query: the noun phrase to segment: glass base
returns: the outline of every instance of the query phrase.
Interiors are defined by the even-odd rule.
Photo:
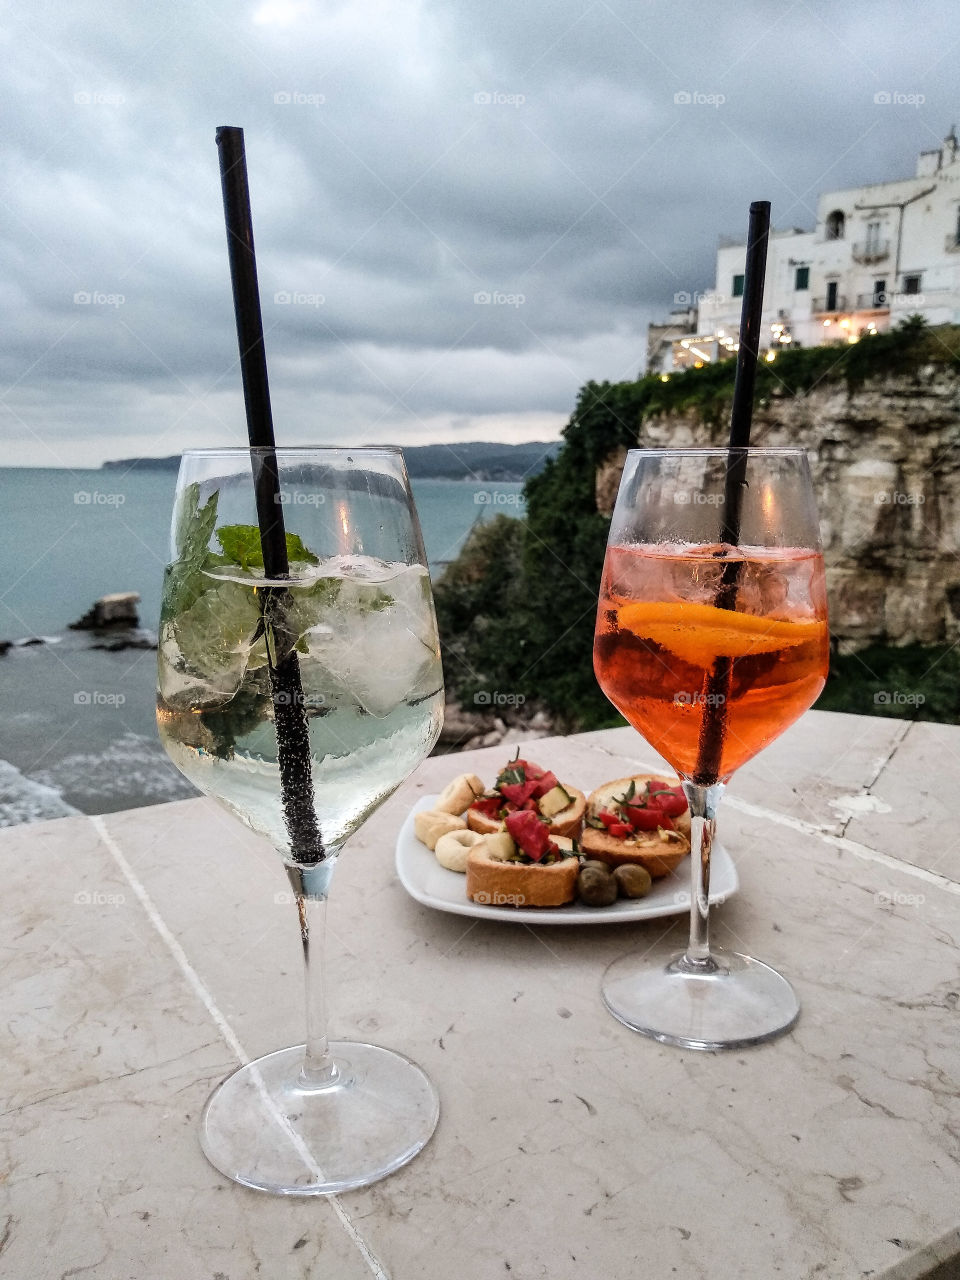
[[[301,1196],[331,1194],[371,1184],[405,1165],[427,1144],[440,1116],[438,1094],[422,1070],[400,1054],[366,1043],[332,1042],[329,1047],[336,1066],[335,1079],[320,1087],[306,1085],[300,1077],[305,1051],[302,1045],[281,1050],[252,1061],[226,1078],[208,1099],[201,1118],[200,1139],[204,1154],[221,1173],[243,1185],[275,1194]]]
[[[799,1002],[791,986],[777,971],[750,957],[717,949],[712,951],[713,967],[705,970],[688,968],[683,955],[674,956],[665,967],[653,968],[643,955],[627,955],[609,965],[602,980],[602,996],[609,1011],[626,1026],[663,1043],[694,1049],[713,1050],[740,1048],[768,1041],[793,1028],[799,1016]]]

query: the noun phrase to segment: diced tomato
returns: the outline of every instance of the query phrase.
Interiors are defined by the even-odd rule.
[[[496,818],[503,804],[503,802],[499,796],[493,796],[489,797],[482,797],[476,800],[471,804],[470,808],[490,818]]]
[[[662,810],[643,807],[635,805],[626,805],[624,811],[626,816],[636,830],[645,831],[655,831],[658,826],[665,825],[670,820]]]
[[[538,863],[547,851],[551,843],[548,827],[532,812],[524,811],[506,816],[506,829],[522,852]]]
[[[615,813],[608,811],[601,811],[596,815],[608,830],[611,825],[617,824],[622,822],[622,817]]]
[[[687,809],[687,801],[681,787],[671,787],[652,781],[650,785],[650,791],[657,794],[650,794],[647,798],[647,806],[673,817],[681,816]]]
[[[555,774],[550,771],[546,771],[540,778],[536,780],[536,789],[533,793],[534,799],[539,799],[546,795],[548,792],[558,785],[558,781]]]
[[[544,770],[539,766],[534,763],[522,759],[518,759],[511,763],[510,767],[514,768],[523,769],[525,777],[529,780],[538,780],[544,776]]]
[[[628,823],[619,822],[610,825],[607,829],[609,835],[621,839],[626,839],[634,834],[634,828]]]
[[[528,799],[536,795],[538,784],[537,780],[529,780],[523,783],[505,784],[500,787],[500,793],[508,800],[513,802],[519,807],[523,807]]]

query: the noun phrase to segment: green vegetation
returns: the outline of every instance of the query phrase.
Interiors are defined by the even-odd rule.
[[[829,681],[817,704],[817,709],[921,720],[960,723],[960,655],[953,646],[912,646],[900,647],[873,646],[852,655],[833,657]]]
[[[598,688],[592,670],[592,647],[596,608],[609,521],[595,506],[596,471],[618,447],[636,446],[643,421],[654,414],[689,411],[722,429],[733,392],[734,360],[669,376],[649,375],[633,383],[588,383],[581,391],[558,454],[525,486],[526,520],[518,521],[502,516],[478,528],[437,585],[436,596],[448,686],[464,707],[474,706],[476,694],[496,693],[546,707],[563,731],[598,728],[623,722]],[[782,351],[772,364],[762,363],[757,372],[757,399],[809,390],[825,381],[844,383],[852,391],[871,378],[916,375],[924,365],[955,366],[960,358],[960,326],[928,327],[921,317],[913,317],[893,331],[851,344]],[[931,719],[960,720],[960,660],[946,657],[926,675],[941,651],[926,649],[879,649],[837,660],[820,708]],[[923,703],[899,701],[895,693],[923,695]],[[873,698],[887,691],[890,702]]]

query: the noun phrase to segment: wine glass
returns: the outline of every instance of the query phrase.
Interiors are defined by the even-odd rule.
[[[628,453],[610,529],[598,609],[594,661],[597,678],[608,699],[679,774],[691,813],[691,907],[689,947],[660,968],[632,955],[616,960],[603,975],[603,998],[610,1011],[627,1026],[663,1042],[699,1049],[733,1048],[762,1042],[789,1030],[799,1015],[798,999],[786,979],[757,959],[709,946],[710,865],[717,806],[730,775],[770,743],[815,702],[826,680],[829,652],[825,582],[812,480],[804,451],[793,447],[677,450],[633,450]]]
[[[201,1147],[216,1168],[239,1183],[280,1194],[328,1194],[368,1184],[405,1164],[427,1143],[439,1116],[437,1093],[421,1069],[397,1053],[370,1044],[327,1041],[319,964],[327,893],[343,844],[430,752],[442,724],[443,684],[432,592],[418,520],[401,452],[392,448],[230,449],[187,451],[180,467],[172,531],[172,563],[166,568],[159,640],[157,719],[162,744],[181,773],[277,849],[293,889],[306,969],[307,1042],[260,1057],[227,1077],[208,1100],[201,1121]]]

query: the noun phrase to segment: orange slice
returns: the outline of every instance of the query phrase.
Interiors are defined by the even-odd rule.
[[[797,621],[774,619],[739,613],[693,602],[639,602],[622,605],[618,611],[618,625],[640,639],[652,641],[673,653],[684,661],[708,667],[718,655],[739,658],[790,648],[805,643],[820,642],[825,634],[825,622],[816,619]]]

